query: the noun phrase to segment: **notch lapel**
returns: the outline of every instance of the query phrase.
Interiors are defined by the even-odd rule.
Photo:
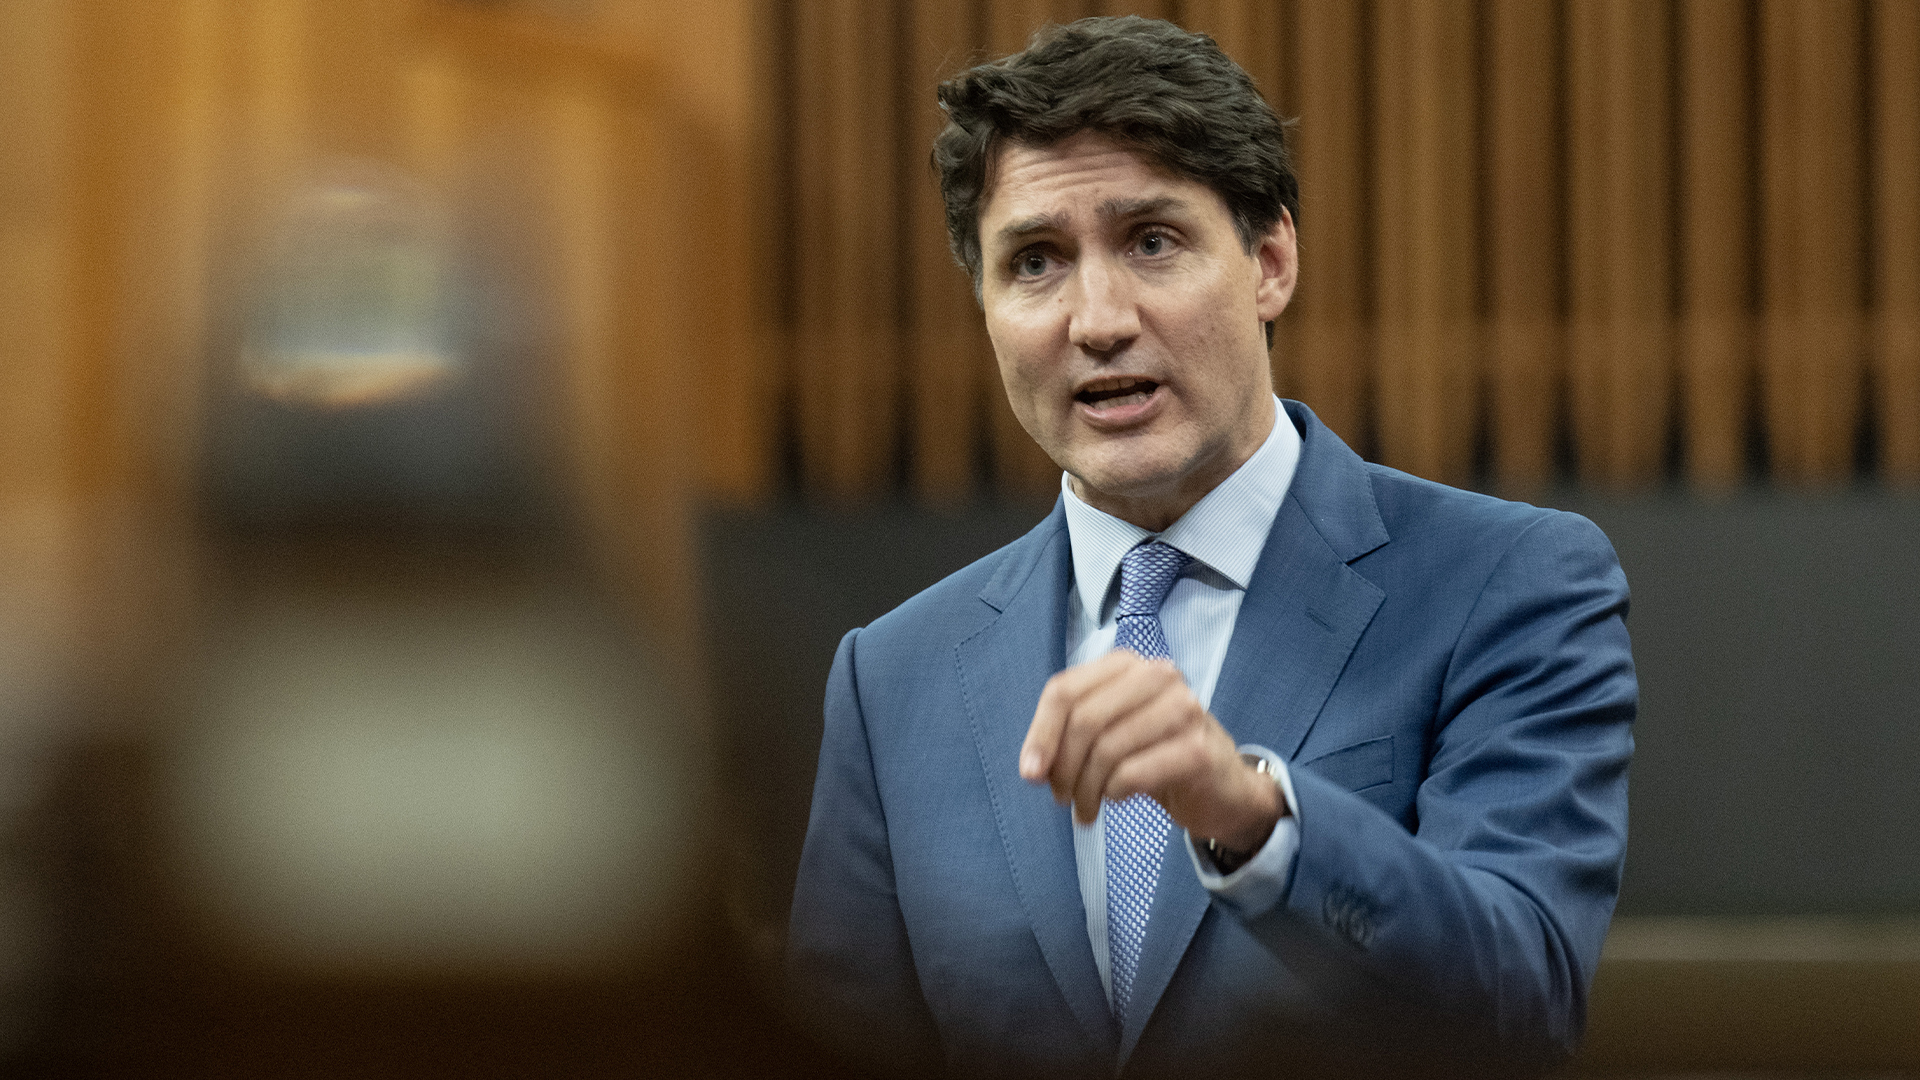
[[[1071,580],[1070,550],[1063,512],[1057,504],[1053,514],[1027,537],[1020,550],[980,595],[1000,615],[954,647],[960,682],[996,819],[1018,894],[1050,973],[1098,1054],[1111,1056],[1120,1036],[1098,976],[1086,926],[1069,811],[1055,803],[1048,787],[1026,783],[1018,774],[1018,756],[1044,683],[1064,666],[1066,609]]]
[[[1364,462],[1302,406],[1288,401],[1287,412],[1303,430],[1302,454],[1292,483],[1277,514],[1243,600],[1209,709],[1239,743],[1264,745],[1290,761],[1296,753],[1385,594],[1347,563],[1387,542]],[[1136,975],[1129,1014],[1123,1018],[1120,1052],[1124,1064],[1172,977],[1210,903],[1210,896],[1194,877],[1185,848],[1184,833],[1176,828],[1170,837]]]

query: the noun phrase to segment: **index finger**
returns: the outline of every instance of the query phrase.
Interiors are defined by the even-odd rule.
[[[1124,658],[1115,652],[1056,673],[1043,689],[1020,754],[1019,771],[1023,779],[1035,783],[1045,782],[1054,760],[1072,707],[1088,690],[1112,677],[1118,664],[1124,663]]]

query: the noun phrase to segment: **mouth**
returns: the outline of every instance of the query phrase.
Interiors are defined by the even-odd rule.
[[[1097,412],[1143,404],[1152,397],[1161,384],[1154,380],[1140,377],[1120,376],[1095,381],[1088,384],[1075,394],[1075,399]]]

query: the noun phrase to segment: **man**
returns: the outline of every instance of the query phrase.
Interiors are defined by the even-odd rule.
[[[939,90],[950,121],[935,148],[955,253],[974,278],[1013,411],[1065,472],[1060,503],[1031,534],[944,580],[841,643],[828,686],[819,774],[792,916],[789,961],[799,1000],[829,1035],[881,1067],[943,1066],[967,1075],[1356,1074],[1538,1067],[1572,1047],[1616,893],[1624,848],[1626,773],[1637,694],[1624,626],[1627,587],[1606,539],[1585,519],[1458,491],[1361,461],[1304,407],[1272,396],[1266,327],[1286,308],[1296,278],[1295,190],[1277,117],[1212,41],[1157,21],[1093,19],[1041,32],[1026,52],[966,72]]]

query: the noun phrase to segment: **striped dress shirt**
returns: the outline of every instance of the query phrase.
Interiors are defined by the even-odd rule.
[[[1246,589],[1297,465],[1302,441],[1275,398],[1273,430],[1252,457],[1158,535],[1087,505],[1075,495],[1069,478],[1063,474],[1062,489],[1073,563],[1075,602],[1068,603],[1067,662],[1070,666],[1097,658],[1114,649],[1119,564],[1127,551],[1142,541],[1157,536],[1195,559],[1161,606],[1160,617],[1172,660],[1203,707],[1209,706]],[[1297,811],[1284,761],[1265,747],[1241,746],[1272,761],[1290,811],[1255,857],[1229,875],[1220,875],[1188,836],[1189,853],[1201,884],[1229,905],[1255,911],[1271,906],[1285,889],[1299,845]],[[1107,938],[1104,804],[1100,818],[1090,825],[1074,824],[1076,861],[1088,932],[1100,978],[1111,1002],[1113,988]]]

